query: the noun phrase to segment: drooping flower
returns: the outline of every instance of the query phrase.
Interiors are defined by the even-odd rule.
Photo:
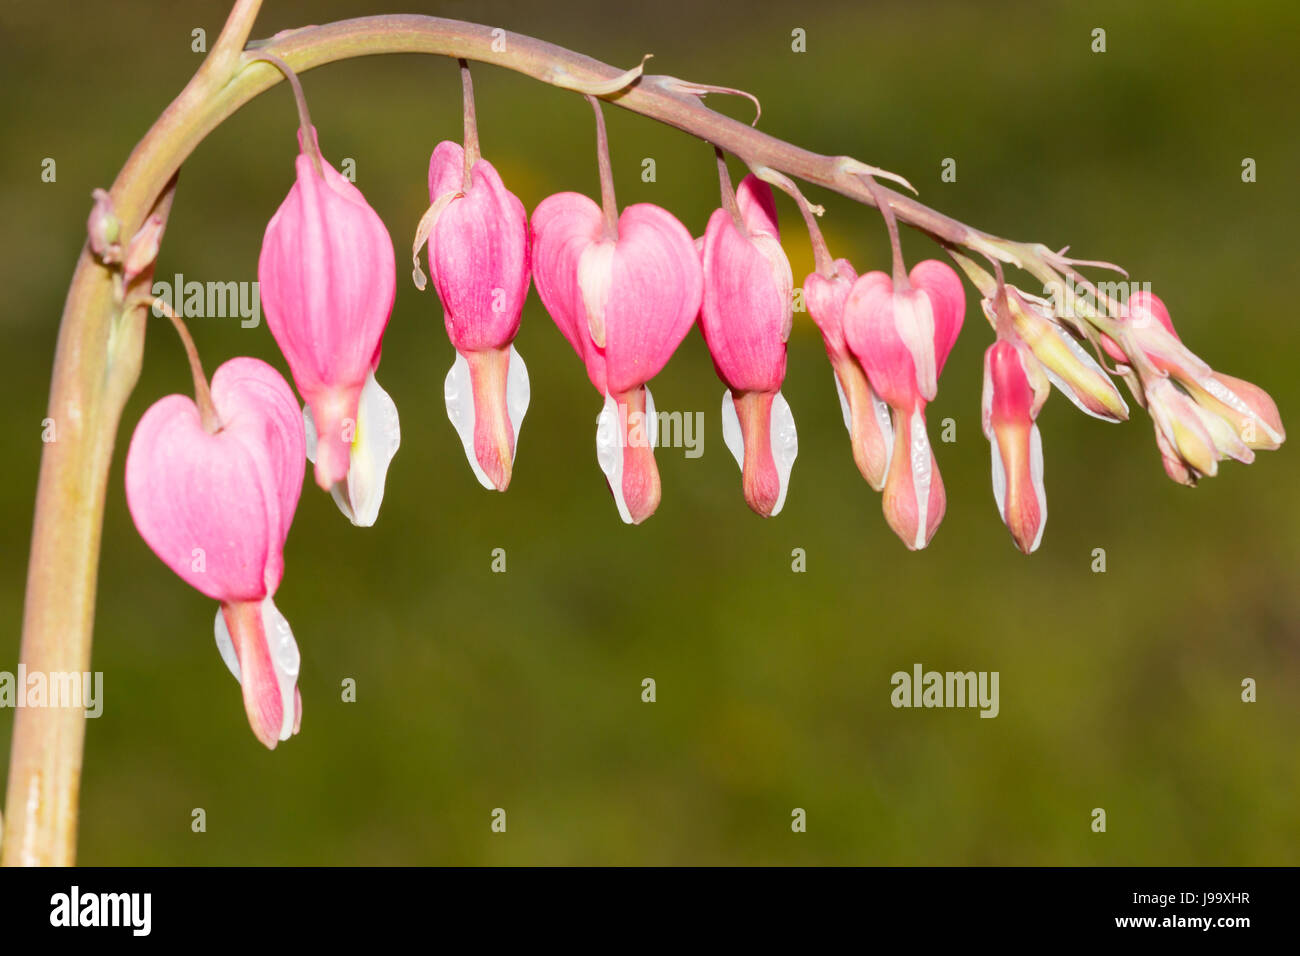
[[[394,303],[396,278],[393,246],[386,227],[358,189],[321,158],[319,172],[301,134],[294,186],[267,226],[259,261],[259,279],[267,323],[288,363],[295,383],[307,406],[304,412],[317,485],[332,493],[341,510],[357,525],[373,525],[382,499],[387,468],[401,441],[395,404],[375,380],[384,332]]]
[[[908,277],[912,286],[901,319],[892,278],[880,271],[863,274],[854,282],[844,306],[843,328],[846,342],[858,360],[876,394],[888,404],[893,413],[894,444],[881,502],[887,522],[908,548],[916,551],[928,545],[946,509],[946,493],[926,431],[925,416],[926,399],[914,360],[914,348],[904,338],[900,324],[914,321],[919,311],[930,317],[936,382],[964,322],[965,293],[954,270],[937,260],[926,260],[913,267]]]
[[[444,140],[433,150],[429,170],[429,200],[440,207],[428,235],[428,259],[434,286],[443,305],[447,333],[458,354],[444,384],[448,416],[456,428],[475,476],[484,487],[504,491],[510,482],[519,428],[528,407],[530,390],[527,369],[513,345],[529,285],[530,263],[528,216],[521,201],[505,187],[492,163],[480,158],[473,162],[466,182],[464,148],[458,143]]]
[[[770,187],[752,174],[745,177],[735,192],[739,219],[722,207],[712,213],[703,238],[704,297],[698,320],[719,377],[727,386],[722,405],[724,440],[742,469],[742,488],[749,507],[765,518],[779,513],[784,503],[797,450],[797,434],[791,409],[780,390],[786,371],[786,343],[791,330],[793,280],[790,264],[780,244],[776,213]]]
[[[606,398],[596,431],[598,457],[624,522],[638,524],[655,512],[661,497],[660,479],[653,455],[657,417],[646,383],[661,370],[690,329],[699,310],[703,284],[701,266],[688,231],[672,214],[650,203],[627,206],[618,217],[616,234],[610,235],[602,208],[583,194],[565,192],[546,198],[532,216],[534,285],[553,320],[585,364],[591,383]]]
[[[1165,304],[1155,295],[1142,289],[1132,294],[1119,318],[1126,325],[1136,347],[1163,377],[1144,383],[1144,397],[1151,413],[1166,472],[1173,480],[1193,486],[1199,477],[1216,475],[1218,461],[1229,459],[1252,463],[1255,449],[1277,449],[1285,439],[1285,432],[1275,403],[1265,391],[1250,383],[1216,372],[1181,342]],[[1101,345],[1115,361],[1126,364],[1133,361],[1111,336],[1102,336]]]
[[[127,454],[125,484],[129,511],[143,539],[165,564],[201,593],[220,602],[214,625],[220,654],[241,685],[246,713],[256,737],[270,749],[297,732],[301,721],[301,699],[296,686],[300,657],[293,633],[272,600],[283,574],[283,548],[300,495],[304,472],[304,429],[301,411],[288,384],[272,367],[254,358],[234,358],[218,368],[211,383],[211,399],[221,426],[214,434],[205,430],[196,402],[183,395],[166,396],[147,409],[136,428]]]
[[[1041,540],[1047,517],[1047,504],[1043,477],[1044,467],[1041,435],[1035,420],[1050,389],[1046,376],[1026,346],[1001,338],[985,352],[982,406],[982,428],[991,446],[993,490],[999,511],[1018,548],[1027,555],[1036,550]]]
[[[894,439],[889,406],[873,391],[862,367],[845,342],[843,327],[844,306],[857,275],[851,264],[845,258],[834,261],[835,273],[828,277],[815,272],[806,277],[804,288],[805,303],[809,314],[820,330],[834,371],[836,387],[846,428],[849,433],[855,461],[861,473],[874,490],[883,489],[890,462]]]

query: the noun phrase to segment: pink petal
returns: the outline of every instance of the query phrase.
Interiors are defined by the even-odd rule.
[[[356,401],[367,374],[377,365],[383,335],[395,297],[395,263],[392,242],[384,225],[357,188],[326,163],[319,177],[309,156],[303,152],[296,159],[297,179],[287,198],[268,224],[259,260],[259,281],[268,324],[289,365],[299,391],[313,409],[323,442],[316,469],[317,482],[327,489],[346,475],[347,457],[332,425],[356,417]]]
[[[885,272],[873,271],[859,276],[853,285],[845,302],[843,323],[846,342],[866,374],[874,391],[894,409],[912,409],[922,398],[918,388],[912,354],[899,333],[895,320],[895,305],[892,280]]]
[[[788,263],[772,236],[759,235],[747,238],[737,229],[729,213],[719,208],[713,212],[706,229],[703,255],[705,282],[700,324],[719,376],[735,391],[777,392],[786,373],[786,344],[792,312],[792,278]]]
[[[578,280],[579,259],[586,248],[599,240],[603,233],[603,217],[600,206],[580,193],[566,192],[549,196],[534,211],[531,223],[533,242],[533,280],[542,301],[553,321],[586,365],[590,380],[600,393],[606,394],[605,358],[591,340],[586,313]]]
[[[703,293],[703,271],[688,230],[672,215],[658,206],[642,203],[627,207],[621,214],[604,321],[607,386],[611,394],[635,390],[660,372],[693,325],[700,310]]]
[[[747,174],[736,189],[736,198],[741,218],[749,232],[754,235],[765,235],[779,239],[778,218],[771,186],[752,174]]]
[[[451,201],[442,212],[429,235],[428,251],[431,276],[443,306],[448,336],[459,351],[499,349],[509,344],[517,332],[530,277],[528,218],[522,202],[505,187],[493,166],[481,158],[472,168],[470,189],[462,196]],[[450,182],[453,192],[461,187],[463,151],[457,143],[443,142],[435,149],[430,168],[430,197],[436,200]]]
[[[196,405],[184,395],[166,396],[148,409],[134,432],[126,461],[126,491],[129,510],[142,537],[161,559],[190,585],[216,600],[260,600],[275,589],[282,573],[281,552],[301,487],[304,441],[301,420],[288,387],[270,367],[254,359],[237,359],[221,367],[214,378],[213,399],[224,427],[214,435],[204,431]]]

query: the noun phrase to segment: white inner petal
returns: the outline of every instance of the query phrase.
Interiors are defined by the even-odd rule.
[[[344,507],[339,487],[333,490],[340,507],[356,526],[369,527],[375,523],[383,498],[388,467],[400,446],[400,425],[395,404],[387,392],[378,384],[373,371],[368,374],[359,399],[355,438],[352,445],[346,485],[346,502],[351,508]]]
[[[835,385],[841,408],[844,424],[847,430],[852,431],[852,420],[850,406],[839,378],[838,374],[834,374]]]
[[[797,433],[791,408],[782,393],[778,390],[772,403],[770,415],[770,431],[771,451],[780,481],[780,490],[778,499],[770,515],[775,516],[781,511],[787,494],[793,465],[798,453]]]
[[[608,482],[621,519],[626,525],[633,522],[624,498],[622,481],[623,471],[623,441],[618,403],[607,392],[604,404],[597,420],[596,446],[598,463]]]
[[[868,391],[873,407],[873,411],[883,437],[885,452],[885,462],[884,473],[887,473],[892,457],[894,445],[894,434],[890,408],[887,403],[877,396],[873,389],[868,385]]]
[[[917,550],[924,548],[927,542],[929,501],[932,478],[930,456],[930,446],[923,416],[914,412],[911,418],[910,451],[913,483],[917,512],[917,526],[915,544]]]
[[[465,456],[475,476],[482,486],[489,490],[495,490],[495,486],[477,460],[475,449],[476,412],[474,405],[471,375],[467,360],[457,351],[455,360],[444,381],[444,397],[448,417],[461,440]],[[509,375],[506,389],[509,397]]]
[[[288,622],[275,605],[273,599],[269,596],[261,602],[260,608],[264,635],[266,640],[270,659],[280,693],[283,717],[278,739],[285,740],[292,736],[296,713],[295,690],[301,663],[300,651]],[[236,680],[242,684],[240,664],[222,609],[219,605],[214,625],[215,639],[220,656]]]
[[[1030,462],[1031,476],[1039,507],[1039,522],[1035,539],[1030,549],[1031,553],[1038,548],[1044,532],[1047,520],[1047,503],[1044,479],[1044,460],[1040,429],[1035,422],[1032,427],[1031,436]]]
[[[514,449],[516,455],[523,420],[530,403],[530,380],[526,366],[521,356],[512,344],[509,351],[509,357],[506,388],[506,396],[507,410],[514,435]]]
[[[722,401],[722,427],[724,442],[739,467],[743,470],[744,450],[743,436],[733,397],[730,389],[725,389]]]
[[[990,437],[992,464],[992,479],[993,491],[998,511],[1005,524],[1006,521],[1006,509],[1005,505],[1007,481],[1004,464],[1002,458],[997,433],[993,432]]]
[[[238,657],[220,604],[217,611],[214,629],[217,648],[222,659],[237,682],[242,681]]]

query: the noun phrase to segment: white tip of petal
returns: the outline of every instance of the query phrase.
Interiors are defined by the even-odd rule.
[[[847,397],[840,382],[839,376],[833,374],[837,393],[839,400],[845,427],[851,434],[852,430],[852,419],[851,412]]]
[[[779,480],[779,497],[769,516],[776,516],[784,506],[793,465],[798,453],[797,433],[791,408],[779,390],[773,398],[770,414],[769,429],[772,456]],[[744,467],[744,437],[732,394],[729,388],[724,393],[722,401],[722,425],[724,442],[743,473]],[[841,391],[841,401],[845,402]],[[836,386],[840,388],[837,377]]]
[[[516,454],[523,420],[530,404],[531,390],[529,375],[525,364],[521,356],[512,344],[510,350],[507,378],[507,409],[514,434]]]
[[[771,418],[771,450],[780,480],[780,492],[778,500],[770,515],[774,516],[782,510],[788,490],[793,465],[798,453],[797,433],[792,411],[783,394],[779,390],[773,399]]]
[[[237,682],[241,682],[241,672],[237,654],[221,606],[218,605],[214,629],[217,648],[223,661]]]
[[[1030,549],[1031,553],[1039,548],[1046,525],[1048,513],[1044,477],[1044,459],[1041,435],[1039,428],[1036,423],[1032,426],[1031,437],[1031,454],[1030,461],[1031,475],[1039,507],[1039,523],[1035,539]]]
[[[444,396],[448,418],[462,442],[463,451],[476,478],[485,489],[496,491],[496,486],[479,463],[475,450],[475,430],[477,419],[471,373],[467,360],[458,351],[456,358],[444,381]],[[522,423],[530,403],[531,391],[530,380],[525,363],[513,345],[510,345],[506,386],[506,405],[515,440],[514,449],[516,455]]]
[[[722,400],[722,427],[724,442],[739,467],[743,470],[744,450],[744,443],[738,415],[730,389],[725,389]]]
[[[626,409],[622,409],[612,395],[606,394],[604,406],[597,420],[596,446],[598,463],[608,482],[614,497],[621,520],[628,525],[634,523],[623,493],[623,483],[625,440],[627,430],[620,416],[627,414]],[[651,447],[657,447],[658,437],[658,421],[654,403],[649,387],[645,385],[646,410],[645,414],[649,431],[648,437]]]
[[[400,425],[396,407],[391,396],[379,385],[372,370],[368,375],[359,400],[356,433],[352,446],[346,489],[347,509],[340,501],[340,507],[356,526],[369,527],[375,523],[383,498],[388,468],[400,445]],[[336,502],[342,495],[342,488],[334,488]]]
[[[915,549],[920,550],[926,547],[929,537],[929,506],[932,481],[932,470],[931,466],[932,454],[925,423],[922,414],[913,414],[911,418],[910,447],[911,468],[917,518]]]
[[[278,740],[287,740],[296,732],[300,717],[300,706],[296,686],[301,664],[300,652],[288,621],[275,605],[273,600],[269,595],[260,604],[262,628],[281,700],[282,724],[278,734]],[[222,608],[218,606],[214,627],[217,648],[223,661],[237,681],[242,684],[241,668]]]

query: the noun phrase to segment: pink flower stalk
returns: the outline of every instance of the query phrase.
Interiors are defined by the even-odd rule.
[[[602,208],[583,194],[568,192],[547,197],[533,213],[533,279],[539,294],[553,320],[585,364],[591,382],[606,399],[596,432],[598,457],[624,522],[638,525],[655,512],[661,497],[660,477],[653,456],[657,419],[647,382],[661,370],[694,323],[704,289],[701,266],[689,233],[675,217],[655,204],[634,204],[618,215],[616,234],[610,234]]]
[[[750,508],[763,517],[773,516],[783,508],[798,444],[792,411],[780,390],[786,372],[786,343],[791,330],[793,281],[790,264],[781,246],[774,202],[769,185],[748,174],[735,192],[739,218],[721,207],[711,215],[703,239],[704,297],[698,320],[718,374],[728,388],[722,402],[724,440],[742,469],[742,489]]]
[[[846,428],[849,433],[855,461],[862,475],[874,490],[882,491],[888,470],[894,439],[889,407],[873,390],[861,365],[848,347],[844,337],[843,324],[844,306],[857,275],[851,264],[846,259],[837,259],[833,276],[827,277],[815,272],[806,277],[804,288],[805,303],[809,314],[820,330],[835,374],[836,387]]]
[[[447,333],[458,354],[445,383],[446,411],[461,437],[470,466],[483,487],[504,491],[510,482],[518,432],[530,398],[527,369],[513,345],[530,282],[529,218],[521,201],[505,187],[493,164],[481,158],[473,162],[466,184],[464,148],[458,143],[444,140],[433,150],[429,170],[429,194],[433,204],[443,203],[428,235],[428,259],[434,286],[443,305]]]
[[[296,161],[296,183],[267,226],[259,261],[259,279],[268,324],[288,363],[295,383],[306,402],[307,451],[315,465],[316,484],[332,493],[341,510],[357,525],[374,524],[383,495],[387,468],[401,441],[395,404],[373,377],[380,360],[381,341],[395,298],[394,248],[385,226],[358,189],[322,159],[319,174],[308,151],[301,149]]]
[[[991,446],[993,490],[999,511],[1018,548],[1026,554],[1032,553],[1040,544],[1047,517],[1047,504],[1043,478],[1044,466],[1041,435],[1035,420],[1050,390],[1045,374],[1026,346],[1001,338],[985,352],[982,409],[982,428]]]
[[[887,522],[908,548],[916,551],[928,545],[946,509],[945,490],[926,431],[925,410],[927,400],[918,376],[913,349],[904,338],[902,325],[914,321],[918,310],[930,315],[936,381],[960,331],[964,319],[965,299],[960,280],[953,269],[933,259],[915,265],[909,274],[912,289],[900,318],[893,280],[881,271],[866,273],[855,280],[844,306],[843,325],[846,343],[861,364],[873,389],[893,410],[894,446],[885,482],[882,506]]]
[[[1193,485],[1200,476],[1217,474],[1217,461],[1229,459],[1252,463],[1255,449],[1277,449],[1285,439],[1285,432],[1275,403],[1266,392],[1253,384],[1216,372],[1181,342],[1165,304],[1151,292],[1139,291],[1131,295],[1119,320],[1126,324],[1137,347],[1157,370],[1169,377],[1146,384],[1145,397],[1155,425],[1157,440],[1168,475],[1181,483]],[[1102,347],[1116,362],[1132,362],[1114,338],[1102,335]]]
[[[305,432],[300,409],[288,384],[272,367],[254,358],[235,358],[222,365],[213,376],[210,395],[221,426],[214,434],[204,429],[196,402],[183,395],[168,395],[148,408],[136,428],[127,454],[125,484],[129,510],[142,538],[166,565],[201,593],[220,602],[214,628],[219,652],[242,687],[246,713],[255,735],[269,749],[299,731],[302,701],[296,686],[300,656],[292,631],[272,600],[283,573],[283,548],[303,485]]]

